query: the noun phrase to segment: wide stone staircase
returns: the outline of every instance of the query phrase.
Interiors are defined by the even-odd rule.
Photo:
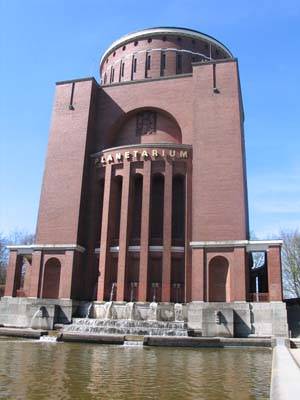
[[[141,320],[115,319],[103,319],[81,318],[73,318],[72,324],[64,327],[64,332],[74,332],[89,333],[107,335],[139,335],[162,336],[188,336],[187,326],[185,322],[176,322]]]

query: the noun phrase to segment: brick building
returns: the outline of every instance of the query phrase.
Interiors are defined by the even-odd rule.
[[[281,241],[250,241],[249,236],[243,120],[244,116],[237,60],[226,46],[212,37],[190,29],[163,27],[143,30],[120,38],[107,49],[100,62],[100,84],[93,77],[57,82],[36,234],[36,244],[29,246],[11,246],[5,296],[20,296],[42,299],[159,302],[209,302],[282,301],[280,254]],[[259,292],[251,280],[252,251],[265,253],[263,294]],[[21,274],[25,254],[28,262],[24,279]]]

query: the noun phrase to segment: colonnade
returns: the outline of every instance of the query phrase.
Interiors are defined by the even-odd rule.
[[[163,160],[152,160],[134,161],[126,160],[118,164],[108,163],[105,167],[102,209],[98,287],[97,300],[102,301],[114,300],[119,301],[185,301],[186,264],[187,252],[186,243],[187,227],[187,204],[188,182],[187,175],[189,170],[187,161],[178,161],[167,157]]]

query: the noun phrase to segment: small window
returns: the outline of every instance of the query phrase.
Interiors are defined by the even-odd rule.
[[[113,54],[113,57],[115,57],[116,53],[115,51]]]
[[[167,40],[167,37],[165,36],[163,36],[162,40],[165,41]]]
[[[151,43],[152,42],[152,38],[148,38],[148,43]]]
[[[133,63],[133,72],[136,73],[137,67],[137,58],[134,58]]]
[[[114,69],[115,68],[111,67],[110,82],[111,84],[114,80]]]
[[[122,50],[125,51],[126,47],[127,46],[123,46]]]
[[[108,83],[107,82],[107,75],[105,72],[104,77],[104,84]]]
[[[163,71],[166,67],[166,53],[163,52],[161,56],[161,67]]]
[[[107,57],[106,62],[107,64],[109,60],[109,59]]]
[[[151,69],[151,56],[149,53],[147,56],[146,67],[146,69],[149,70]]]
[[[176,72],[177,74],[182,72],[182,55],[180,54],[176,54]]]
[[[137,46],[138,45],[138,41],[135,41],[134,44],[134,46]]]
[[[121,69],[121,76],[124,77],[124,70],[125,64],[126,63],[122,62]]]

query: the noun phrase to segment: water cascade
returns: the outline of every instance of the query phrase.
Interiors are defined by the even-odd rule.
[[[72,324],[64,326],[64,331],[69,332],[77,332],[108,335],[147,335],[170,336],[186,336],[188,335],[184,318],[184,305],[178,303],[174,304],[170,303],[166,304],[153,302],[151,303],[136,303],[132,302],[124,303],[110,301],[99,305],[94,304],[94,314],[99,317],[93,318],[73,318]]]

